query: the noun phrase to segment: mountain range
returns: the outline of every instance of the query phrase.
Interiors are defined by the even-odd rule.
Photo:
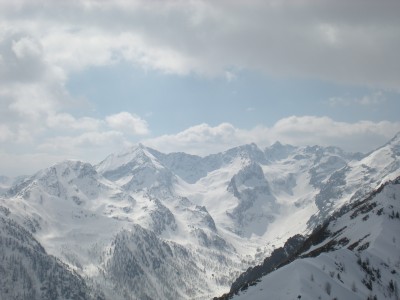
[[[163,153],[140,144],[110,155],[96,165],[78,161],[64,161],[31,175],[12,179],[0,176],[0,299],[209,299],[226,294],[221,298],[246,299],[295,299],[374,299],[397,299],[400,268],[399,219],[400,133],[391,140],[368,154],[348,153],[338,148],[317,146],[298,147],[276,143],[263,150],[253,143],[203,157],[182,153]]]

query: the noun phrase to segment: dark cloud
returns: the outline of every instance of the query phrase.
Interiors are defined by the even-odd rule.
[[[7,6],[5,10],[5,18],[17,23],[23,19],[29,19],[33,22],[53,24],[76,35],[89,28],[94,29],[100,35],[104,33],[115,35],[126,33],[138,36],[149,51],[156,49],[166,49],[182,59],[181,64],[186,64],[184,70],[213,75],[220,75],[230,68],[241,68],[256,69],[272,75],[285,76],[307,77],[349,84],[356,84],[397,90],[400,85],[400,61],[396,58],[400,50],[400,19],[398,15],[400,8],[400,2],[389,0],[318,1],[306,0],[298,1],[252,0],[250,1],[128,1],[40,1],[41,6],[35,2],[27,1],[23,4]],[[114,53],[118,53],[126,45],[115,45]],[[146,64],[147,60],[140,61],[140,57],[135,57],[139,62]],[[171,72],[176,71],[169,65]]]

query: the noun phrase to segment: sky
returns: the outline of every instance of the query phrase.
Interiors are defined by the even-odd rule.
[[[394,0],[319,0],[219,0],[57,0],[0,0],[0,174],[10,176],[32,173],[66,159],[77,159],[96,164],[110,154],[140,143],[164,152],[182,151],[202,155],[223,151],[236,146],[253,142],[263,149],[277,141],[300,146],[308,145],[337,146],[347,151],[368,152],[384,144],[400,130],[400,1]]]

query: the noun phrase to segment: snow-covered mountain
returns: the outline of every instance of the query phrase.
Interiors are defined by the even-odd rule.
[[[12,185],[12,179],[6,176],[1,176],[0,174],[0,194],[2,194],[9,189]]]
[[[387,182],[361,200],[346,204],[330,217],[307,238],[296,236],[288,240],[284,247],[276,250],[259,266],[251,268],[241,275],[232,285],[231,292],[218,299],[253,299],[352,299],[399,299],[400,293],[398,286],[400,282],[400,216],[400,176],[394,180]]]
[[[386,144],[371,153],[360,160],[350,161],[347,165],[331,174],[328,179],[321,187],[319,194],[316,196],[315,201],[319,209],[317,218],[319,222],[324,219],[335,210],[339,208],[344,204],[350,201],[360,200],[368,194],[372,188],[378,187],[379,185],[395,178],[399,175],[400,165],[400,133],[399,133]]]
[[[204,157],[180,153],[165,154],[140,144],[109,156],[95,166],[79,161],[65,161],[16,182],[0,198],[0,205],[8,210],[8,218],[29,232],[48,254],[55,257],[81,277],[89,288],[109,299],[208,299],[228,291],[233,281],[247,268],[262,262],[264,258],[283,246],[290,237],[300,234],[305,237],[344,205],[360,200],[383,183],[399,176],[400,139],[399,134],[387,144],[367,155],[347,153],[335,147],[298,147],[277,143],[263,150],[253,143]]]
[[[6,193],[12,186],[17,184],[20,182],[24,181],[28,176],[20,176],[13,178],[8,177],[3,175],[0,175],[0,195],[2,195]]]
[[[41,300],[46,299],[50,300],[55,299],[104,299],[101,294],[98,294],[88,287],[83,278],[76,273],[60,260],[47,254],[45,250],[30,232],[10,218],[10,210],[4,206],[0,206],[0,279],[1,277],[0,296],[1,299],[24,299]]]
[[[130,151],[110,155],[97,166],[97,171],[106,178],[112,181],[125,190],[133,192],[145,190],[154,195],[165,197],[171,194],[176,177],[169,169],[164,166],[140,143],[138,146],[128,150]]]

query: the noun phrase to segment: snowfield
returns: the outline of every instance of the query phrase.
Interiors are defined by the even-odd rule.
[[[236,295],[232,299],[289,299],[375,299],[399,299],[398,285],[400,280],[400,236],[399,231],[400,219],[398,215],[400,208],[400,176],[396,181],[387,185],[380,191],[359,205],[352,208],[346,213],[331,219],[328,224],[326,231],[330,233],[321,243],[317,243],[303,253],[298,253],[294,261],[263,277]],[[332,248],[327,246],[336,244]]]

